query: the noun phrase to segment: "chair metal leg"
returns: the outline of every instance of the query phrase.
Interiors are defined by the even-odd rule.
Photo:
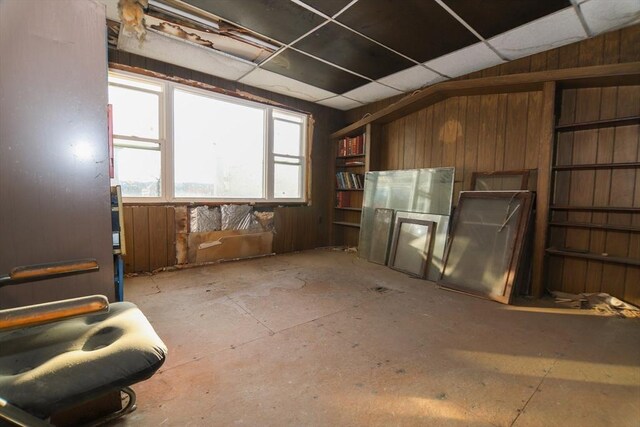
[[[98,426],[121,417],[127,414],[133,412],[137,408],[136,403],[136,395],[134,391],[129,387],[123,387],[120,391],[128,396],[129,400],[123,408],[118,411],[101,418],[90,423],[85,425],[84,427],[93,427]]]
[[[51,425],[45,421],[32,415],[0,398],[0,420],[4,420],[17,426],[22,427],[51,427]]]

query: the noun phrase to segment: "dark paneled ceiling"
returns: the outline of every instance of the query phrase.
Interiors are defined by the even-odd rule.
[[[394,52],[335,23],[330,22],[302,39],[293,45],[293,47],[374,80],[415,65],[413,62]]]
[[[487,1],[459,0],[444,0],[442,1],[483,37],[489,38],[569,6],[570,1],[564,0],[491,0]]]
[[[439,4],[434,1],[416,0],[365,0],[358,2],[338,17],[338,21],[359,32],[419,62],[423,62],[472,44],[480,40],[451,15]]]
[[[611,28],[627,25],[640,14],[640,1],[620,0],[618,7],[612,7],[611,0],[515,0],[150,0],[151,8],[185,12],[185,19],[196,16],[199,25],[206,25],[201,16],[210,16],[214,32],[220,37],[230,33],[227,27],[234,28],[234,49],[238,49],[238,34],[247,36],[253,50],[246,53],[252,62],[234,62],[234,52],[227,50],[212,37],[208,54],[219,55],[208,65],[205,58],[196,64],[200,69],[222,77],[338,108],[347,109],[541,51],[586,38]],[[148,46],[118,41],[118,48],[140,54],[166,60],[160,39],[149,40]],[[251,40],[271,40],[259,56],[255,51],[262,48]],[[100,0],[108,5],[118,0]]]
[[[368,81],[356,75],[332,66],[292,49],[286,49],[266,63],[264,63],[263,68],[312,85],[335,93],[340,93],[345,92],[353,88],[366,84]]]

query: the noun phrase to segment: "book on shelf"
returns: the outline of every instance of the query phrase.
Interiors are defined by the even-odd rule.
[[[341,157],[356,155],[364,155],[364,134],[353,137],[347,137],[343,138],[338,141],[338,156]]]
[[[364,166],[365,164],[365,162],[361,161],[352,160],[350,161],[346,161],[344,162],[344,166]]]
[[[351,206],[350,202],[351,194],[348,192],[338,192],[336,198],[336,207],[340,208],[349,207]]]
[[[336,172],[336,182],[338,190],[356,190],[363,189],[364,185],[364,175],[360,174],[345,172]]]

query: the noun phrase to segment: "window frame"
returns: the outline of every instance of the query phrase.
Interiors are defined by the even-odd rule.
[[[199,203],[206,204],[245,203],[265,205],[272,204],[310,204],[310,196],[308,187],[310,172],[310,152],[309,129],[311,118],[308,114],[246,99],[233,97],[190,85],[154,77],[143,76],[126,71],[109,69],[109,76],[161,86],[161,92],[155,92],[118,83],[107,82],[110,85],[151,93],[157,93],[159,97],[159,131],[160,157],[161,195],[150,197],[123,197],[123,202],[131,204],[154,204],[163,203],[184,204]],[[174,93],[176,89],[181,91],[225,102],[261,109],[264,115],[263,144],[263,198],[199,197],[175,197],[174,130]],[[274,134],[275,120],[287,120],[274,117],[274,112],[286,115],[299,116],[301,120],[300,127],[300,156],[293,156],[274,153]],[[298,159],[298,163],[291,163],[300,166],[301,170],[299,184],[300,198],[275,198],[274,194],[276,157],[289,157]],[[154,142],[148,139],[113,134],[114,147],[118,147],[114,140],[123,140]]]

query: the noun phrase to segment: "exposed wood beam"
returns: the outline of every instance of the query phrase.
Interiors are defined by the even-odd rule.
[[[543,90],[542,123],[538,153],[538,167],[536,191],[536,211],[532,268],[532,296],[541,297],[544,291],[545,263],[544,263],[549,214],[551,186],[551,172],[553,152],[555,117],[554,119],[556,85],[554,81],[544,82]]]

